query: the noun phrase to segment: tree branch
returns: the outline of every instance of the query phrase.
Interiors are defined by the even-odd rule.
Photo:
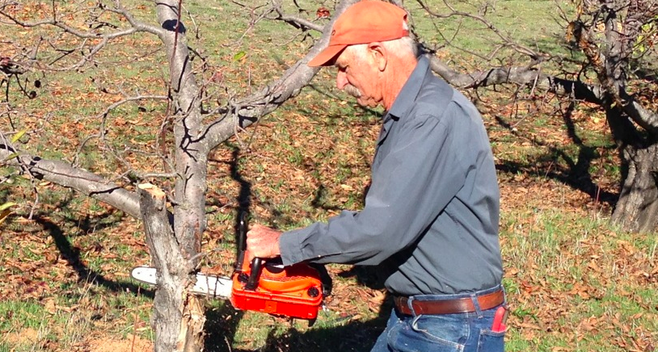
[[[46,180],[62,186],[70,188],[88,196],[99,200],[112,206],[136,218],[140,218],[139,201],[137,194],[127,190],[121,186],[113,183],[100,176],[82,169],[75,168],[62,161],[44,159],[24,153],[18,152],[12,147],[6,144],[0,144],[0,160],[4,160],[7,165],[17,167],[36,178]]]
[[[289,15],[283,12],[279,3],[277,2],[274,7],[274,11],[277,13],[276,20],[280,20],[285,22],[291,25],[296,28],[300,29],[304,31],[311,29],[319,32],[323,32],[325,26],[319,25],[305,19],[295,16]]]
[[[322,36],[305,56],[289,68],[280,78],[257,93],[231,103],[225,110],[228,115],[236,117],[232,119],[226,119],[226,114],[212,122],[208,127],[205,134],[208,138],[212,149],[233,135],[236,129],[233,121],[237,121],[239,128],[244,128],[256,122],[263,116],[273,111],[288,99],[299,94],[302,88],[308,84],[320,68],[309,67],[307,63],[328,45],[330,35],[333,22],[345,9],[359,0],[343,0],[338,6],[331,22],[325,25]]]
[[[140,32],[146,32],[157,35],[161,35],[162,29],[138,21],[126,10],[117,2],[117,8],[109,8],[103,7],[102,9],[122,16],[131,26],[127,28],[107,33],[102,33],[99,31],[84,31],[69,25],[56,17],[56,13],[54,8],[52,18],[30,22],[21,20],[4,9],[4,7],[0,7],[0,17],[5,17],[12,23],[25,28],[31,28],[43,26],[52,26],[60,29],[64,32],[72,35],[83,40],[78,49],[83,49],[89,40],[101,40],[98,44],[92,46],[84,56],[77,62],[69,66],[57,68],[50,67],[49,69],[56,71],[67,71],[77,69],[81,67],[89,61],[96,54],[105,47],[110,40]],[[32,59],[36,58],[36,47],[35,50]],[[67,49],[67,53],[74,52]]]
[[[465,74],[459,73],[451,69],[437,57],[431,57],[431,69],[449,83],[459,88],[471,88],[484,87],[503,84],[533,85],[544,90],[560,95],[569,95],[576,99],[598,104],[600,104],[603,96],[603,91],[599,86],[586,84],[582,82],[558,78],[553,76],[543,74],[537,69],[529,66],[523,67],[500,67]]]

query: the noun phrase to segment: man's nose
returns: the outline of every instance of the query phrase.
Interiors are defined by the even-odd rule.
[[[345,72],[339,71],[336,78],[336,84],[337,88],[342,90],[349,82],[348,81]]]

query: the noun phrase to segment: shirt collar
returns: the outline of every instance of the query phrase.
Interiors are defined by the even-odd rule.
[[[388,113],[385,117],[384,120],[394,117],[396,119],[405,115],[413,105],[416,98],[420,90],[425,77],[429,70],[429,61],[426,56],[421,56],[415,68],[401,90]]]

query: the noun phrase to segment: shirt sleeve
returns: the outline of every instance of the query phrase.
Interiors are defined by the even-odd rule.
[[[414,244],[429,227],[463,185],[466,171],[460,159],[460,151],[456,150],[450,123],[435,116],[423,115],[408,115],[394,138],[397,143],[392,144],[390,152],[380,160],[375,159],[371,186],[365,200],[365,207],[360,212],[344,211],[325,223],[317,222],[305,228],[286,232],[281,236],[279,244],[283,263],[288,265],[303,261],[322,263],[347,263],[363,265],[376,265],[392,255]]]

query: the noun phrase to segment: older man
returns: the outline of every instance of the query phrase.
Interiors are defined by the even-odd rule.
[[[346,211],[324,223],[315,223],[305,228],[282,232],[257,224],[247,233],[247,246],[253,255],[266,258],[280,256],[285,265],[301,262],[378,265],[387,289],[394,297],[395,306],[386,328],[371,351],[504,351],[504,325],[499,322],[506,305],[501,282],[503,271],[498,238],[499,192],[491,149],[480,114],[467,98],[431,73],[427,57],[417,58],[416,44],[409,36],[406,11],[390,3],[365,0],[352,5],[335,22],[328,47],[309,62],[310,66],[334,66],[338,69],[336,86],[355,96],[359,104],[374,107],[381,104],[386,110],[372,166],[372,181],[362,211]]]

